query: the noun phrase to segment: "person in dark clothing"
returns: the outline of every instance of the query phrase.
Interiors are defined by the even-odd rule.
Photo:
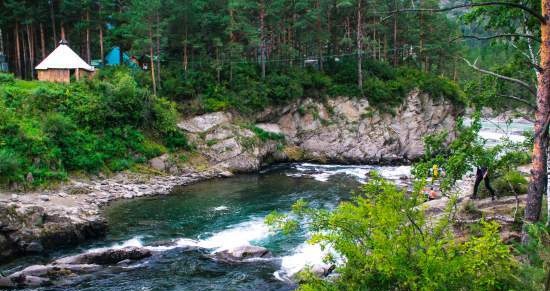
[[[482,180],[484,181],[486,189],[489,191],[492,197],[492,200],[495,200],[496,195],[494,190],[493,189],[490,184],[488,167],[484,166],[480,167],[478,167],[476,171],[476,177],[474,186],[473,195],[470,197],[473,199],[477,199],[477,194],[479,186]]]

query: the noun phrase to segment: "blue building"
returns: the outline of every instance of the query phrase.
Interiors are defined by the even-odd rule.
[[[139,68],[139,66],[134,58],[132,58],[125,52],[124,51],[121,55],[121,51],[120,47],[114,47],[105,57],[105,65],[110,66],[114,66],[124,64],[131,67]],[[121,58],[122,55],[122,60]]]
[[[8,72],[8,67],[7,56],[5,56],[1,51],[0,54],[0,72]]]

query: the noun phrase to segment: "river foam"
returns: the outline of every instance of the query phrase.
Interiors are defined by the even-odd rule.
[[[361,183],[366,183],[370,172],[375,171],[379,173],[383,177],[401,184],[400,181],[409,177],[411,173],[411,166],[384,166],[362,165],[327,165],[308,163],[298,163],[296,164],[292,164],[286,174],[287,176],[299,178],[312,178],[321,182],[327,182],[332,177],[338,175],[346,175],[352,177]]]
[[[258,217],[253,217],[250,220],[230,226],[223,230],[212,234],[203,234],[204,239],[181,238],[173,240],[165,245],[153,246],[144,244],[144,237],[137,236],[122,242],[113,244],[109,247],[89,249],[88,252],[94,252],[109,249],[119,249],[127,247],[142,247],[154,251],[164,251],[171,250],[176,248],[193,247],[209,249],[213,252],[217,252],[241,246],[251,245],[255,242],[265,239],[274,234],[264,222],[264,218]]]

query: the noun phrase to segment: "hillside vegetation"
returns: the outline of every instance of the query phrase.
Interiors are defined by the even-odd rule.
[[[98,172],[103,171],[119,171],[159,155],[168,150],[188,146],[185,137],[176,127],[177,111],[174,103],[152,95],[149,91],[140,87],[131,75],[123,72],[115,72],[108,75],[102,75],[91,81],[74,83],[66,85],[16,80],[10,75],[0,75],[0,182],[5,185],[25,184],[29,186],[42,184],[50,180],[63,180],[72,171]]]
[[[124,170],[171,150],[190,149],[185,136],[175,125],[180,114],[195,114],[212,111],[231,110],[245,114],[257,112],[273,105],[280,105],[304,97],[327,98],[334,96],[361,96],[361,90],[357,87],[353,78],[353,62],[336,64],[326,73],[310,69],[297,69],[269,73],[263,82],[257,73],[259,68],[252,66],[242,66],[234,72],[232,82],[216,82],[215,75],[206,71],[175,75],[174,79],[167,79],[162,93],[178,103],[155,96],[148,89],[142,72],[122,68],[102,70],[93,80],[72,83],[68,85],[18,80],[7,74],[0,75],[0,184],[7,186],[39,186],[47,182],[66,179],[70,172],[98,173]],[[406,68],[395,69],[381,63],[368,62],[365,73],[368,77],[362,90],[373,107],[386,112],[402,104],[407,93],[416,88],[426,92],[435,98],[445,98],[457,103],[461,102],[461,92],[454,83],[444,78]]]

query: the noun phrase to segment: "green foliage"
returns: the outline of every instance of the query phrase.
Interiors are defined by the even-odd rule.
[[[419,179],[428,179],[430,176],[430,171],[434,165],[445,169],[446,175],[441,178],[441,189],[444,191],[450,190],[452,186],[468,172],[473,170],[476,166],[487,166],[492,170],[499,148],[489,148],[485,147],[485,141],[479,138],[478,133],[481,127],[480,117],[479,114],[475,114],[471,126],[464,126],[463,121],[459,119],[456,126],[456,138],[446,145],[447,137],[447,133],[443,132],[428,136],[424,139],[425,147],[425,155],[422,161],[415,164],[412,171],[415,177]]]
[[[0,73],[0,85],[3,84],[11,84],[15,82],[15,79],[13,74]]]
[[[527,179],[518,171],[511,170],[502,174],[503,175],[494,180],[494,187],[499,196],[503,196],[520,195],[527,193],[528,183]]]
[[[335,254],[325,258],[328,262],[337,263],[335,257],[342,257],[336,271],[339,275],[331,280],[324,280],[308,275],[300,277],[305,280],[298,290],[510,290],[519,284],[512,273],[519,268],[508,247],[501,242],[497,223],[482,222],[479,236],[468,237],[464,242],[456,241],[447,219],[442,219],[434,225],[427,220],[422,207],[423,198],[419,186],[412,194],[407,194],[391,183],[374,175],[358,194],[354,195],[350,201],[343,202],[334,210],[312,209],[303,201],[297,201],[292,210],[292,217],[275,213],[269,216],[267,222],[274,227],[288,231],[292,231],[304,225],[312,234],[310,242],[333,248]]]
[[[276,141],[284,141],[285,138],[283,134],[278,133],[268,132],[256,126],[249,127],[256,135],[261,141],[275,140]]]
[[[222,75],[221,80],[216,80],[217,71],[205,69],[199,72],[178,72],[179,68],[169,68],[162,92],[178,101],[199,100],[203,111],[210,112],[234,109],[243,113],[251,113],[260,111],[271,105],[279,105],[288,103],[303,97],[308,97],[321,99],[327,97],[345,96],[352,97],[366,97],[371,105],[384,112],[390,112],[403,103],[405,98],[412,90],[417,89],[429,94],[436,99],[443,98],[457,104],[461,104],[463,97],[461,91],[455,83],[444,78],[412,69],[392,67],[382,62],[371,60],[365,60],[364,71],[365,78],[362,91],[358,88],[355,79],[356,61],[351,58],[346,58],[338,62],[328,62],[325,66],[325,72],[308,68],[272,69],[263,80],[257,66],[245,64],[233,66],[231,75]]]
[[[106,70],[94,80],[65,85],[37,82],[18,81],[0,84],[0,184],[27,183],[25,176],[31,172],[34,185],[40,185],[49,181],[63,179],[67,176],[67,172],[76,171],[96,172],[101,171],[120,171],[166,152],[165,146],[174,149],[188,147],[185,135],[176,128],[177,116],[176,103],[151,95],[148,90],[141,88],[129,72],[122,70]],[[165,145],[151,141],[153,137]]]
[[[527,244],[518,246],[519,253],[527,257],[529,264],[523,264],[519,276],[524,284],[529,287],[528,290],[545,290],[550,287],[550,229],[541,223],[529,225],[527,228],[527,232],[529,239]]]

